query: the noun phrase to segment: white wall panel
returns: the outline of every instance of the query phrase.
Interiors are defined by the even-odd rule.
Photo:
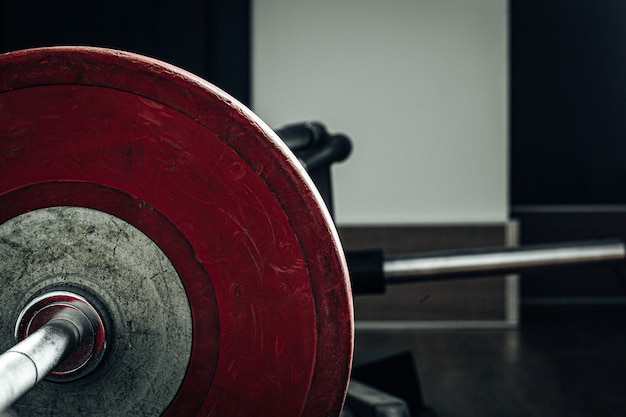
[[[320,120],[332,131],[345,133],[352,138],[355,149],[349,160],[334,169],[336,218],[339,224],[386,224],[503,222],[508,216],[507,115],[507,0],[253,0],[253,110],[272,127],[303,120]]]

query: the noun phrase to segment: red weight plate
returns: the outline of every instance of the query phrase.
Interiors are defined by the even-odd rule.
[[[98,209],[123,219],[148,235],[170,259],[180,275],[190,303],[193,325],[193,343],[190,362],[183,384],[164,416],[338,416],[348,384],[353,342],[352,304],[345,260],[332,222],[306,174],[274,133],[252,113],[216,87],[176,67],[138,55],[97,48],[62,47],[21,51],[0,55],[0,222],[37,208],[70,205]]]

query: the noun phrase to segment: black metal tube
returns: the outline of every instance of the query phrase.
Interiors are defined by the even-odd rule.
[[[398,283],[437,280],[447,278],[458,278],[513,273],[517,273],[537,268],[598,263],[623,262],[626,257],[626,248],[623,241],[618,240],[593,241],[558,244],[524,246],[512,248],[492,248],[471,250],[423,253],[411,255],[395,255],[387,256],[383,262],[383,272],[386,282],[391,284]]]

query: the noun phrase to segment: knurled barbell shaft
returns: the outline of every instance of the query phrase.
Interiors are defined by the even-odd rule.
[[[59,317],[51,320],[35,332],[0,356],[0,413],[6,409],[48,375],[53,369],[78,348],[84,329],[80,329],[82,320],[71,320],[65,317]],[[71,316],[73,311],[63,312],[63,315]]]

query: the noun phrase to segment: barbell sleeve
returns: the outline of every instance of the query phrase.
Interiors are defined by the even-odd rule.
[[[383,256],[380,250],[350,251],[346,253],[354,294],[383,293],[387,284],[429,281],[447,279],[456,279],[522,272],[534,269],[600,263],[612,263],[623,262],[626,257],[626,246],[622,240],[597,240],[554,244],[534,245],[506,248],[486,248]]]
[[[83,332],[80,316],[75,320],[64,317],[55,317],[6,352],[0,356],[0,414],[43,379],[66,358],[76,350],[80,344]],[[66,316],[71,316],[71,312]]]

